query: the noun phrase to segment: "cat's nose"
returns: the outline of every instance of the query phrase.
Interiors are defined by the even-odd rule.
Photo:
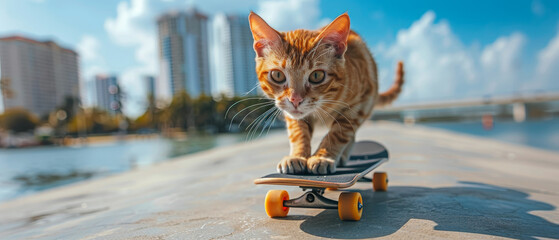
[[[299,94],[295,94],[295,93],[290,96],[289,100],[293,105],[296,109],[299,105],[303,100],[303,99]]]

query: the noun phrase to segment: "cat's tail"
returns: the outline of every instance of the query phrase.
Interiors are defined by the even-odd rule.
[[[384,92],[379,94],[378,100],[376,104],[375,105],[376,107],[380,107],[385,106],[393,102],[399,95],[402,89],[402,87],[404,83],[404,75],[403,62],[399,61],[396,68],[395,79],[393,85],[388,90]]]

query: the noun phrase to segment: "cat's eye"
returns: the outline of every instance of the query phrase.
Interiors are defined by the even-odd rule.
[[[309,82],[314,84],[318,84],[324,81],[325,77],[325,72],[322,70],[316,70],[312,72],[309,77]]]
[[[278,70],[273,70],[270,72],[270,76],[273,81],[277,83],[284,83],[286,81],[286,77],[285,77],[284,73]]]

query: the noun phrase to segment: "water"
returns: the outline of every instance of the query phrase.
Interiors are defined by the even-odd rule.
[[[228,145],[246,140],[246,136],[242,134],[225,134],[216,136],[201,136],[191,137],[186,141],[177,141],[160,138],[154,138],[150,139],[72,147],[44,147],[21,149],[0,149],[0,202],[39,191],[84,180],[106,176],[136,168],[141,168],[173,157],[209,149],[215,147]]]
[[[121,142],[75,147],[45,147],[22,149],[0,149],[0,202],[39,191],[88,179],[103,177],[135,168],[142,168],[173,157],[239,142],[245,141],[247,136],[240,134],[227,134],[229,135],[191,137],[186,141],[174,141],[162,138]],[[559,118],[519,123],[496,120],[493,130],[484,130],[480,122],[457,122],[425,123],[421,125],[484,137],[556,151],[559,151]]]
[[[429,123],[422,123],[422,125],[473,135],[490,138],[502,141],[525,145],[555,151],[559,151],[559,118],[551,118],[553,119],[535,120],[518,123],[511,121],[502,121],[496,120],[493,129],[489,130],[485,130],[482,125],[481,121],[471,122],[451,122]]]

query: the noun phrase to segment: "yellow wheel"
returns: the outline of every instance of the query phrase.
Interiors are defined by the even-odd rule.
[[[372,184],[373,182],[373,189],[376,191],[387,191],[388,185],[388,180],[387,173],[385,172],[375,172],[373,175]]]
[[[285,207],[283,204],[284,201],[289,200],[289,196],[287,191],[283,190],[270,190],[267,194],[265,200],[265,209],[268,216],[273,218],[276,217],[286,217],[289,211],[289,207]]]
[[[330,187],[325,189],[332,191],[336,191],[339,189],[336,187]]]
[[[362,212],[363,208],[363,204],[361,194],[356,192],[344,192],[340,194],[338,204],[338,210],[339,216],[341,220],[357,221],[361,219]]]

